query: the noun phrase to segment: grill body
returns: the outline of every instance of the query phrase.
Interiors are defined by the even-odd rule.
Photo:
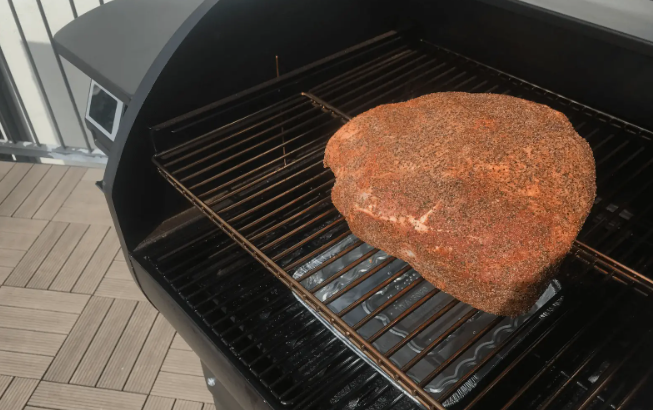
[[[516,2],[463,0],[459,2],[317,1],[308,3],[290,0],[270,2],[206,1],[189,17],[152,65],[129,106],[112,149],[104,183],[106,196],[133,274],[146,295],[197,352],[220,392],[229,391],[227,401],[244,409],[298,409],[311,408],[404,409],[446,405],[452,408],[635,408],[646,403],[651,371],[650,300],[651,195],[650,107],[653,100],[653,48],[642,41]],[[545,308],[557,307],[529,323],[513,347],[505,341],[502,359],[460,399],[457,395],[475,377],[472,369],[438,394],[406,396],[397,386],[413,387],[378,370],[351,349],[360,339],[345,341],[332,334],[287,288],[295,283],[284,275],[344,238],[348,228],[328,206],[329,173],[318,167],[321,144],[348,118],[376,105],[429,92],[457,90],[475,92],[504,92],[551,105],[567,114],[593,147],[597,161],[599,188],[597,203],[564,269],[579,280],[563,284],[563,292]],[[272,120],[277,130],[269,138],[252,132]],[[320,309],[307,293],[300,290],[309,306]],[[274,213],[260,230],[255,222]],[[223,151],[210,143],[228,142]],[[494,356],[473,366],[477,371]],[[447,367],[461,358],[451,355]],[[333,234],[319,243],[321,233]]]

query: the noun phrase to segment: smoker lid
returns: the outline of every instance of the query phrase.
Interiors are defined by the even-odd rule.
[[[58,53],[111,92],[118,98],[128,104],[156,57],[180,26],[204,0],[114,0],[79,17],[60,30],[54,37],[54,43]]]

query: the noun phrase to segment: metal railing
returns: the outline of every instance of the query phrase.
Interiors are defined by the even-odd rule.
[[[35,57],[33,48],[27,38],[33,38],[28,29],[41,30],[33,24],[39,17],[29,15],[29,25],[26,25],[26,15],[18,10],[16,6],[26,7],[26,3],[18,3],[13,0],[4,0],[11,13],[3,16],[4,30],[12,31],[9,23],[13,22],[18,34],[21,47],[30,69],[32,78],[41,99],[42,106],[30,105],[23,97],[16,77],[21,74],[15,68],[12,72],[12,62],[4,51],[0,42],[0,153],[18,156],[55,158],[70,162],[106,162],[106,156],[94,146],[91,134],[84,123],[78,102],[75,98],[69,75],[53,45],[53,27],[41,0],[28,0],[34,2],[47,37],[47,47],[53,52],[55,68],[46,65]],[[46,121],[37,111],[44,108],[52,133],[51,135],[39,135],[34,124],[35,118]],[[73,20],[79,16],[75,1],[69,0],[68,4]],[[67,131],[62,129],[61,122],[74,116],[74,130],[68,127]],[[55,84],[59,79],[45,78],[58,70],[62,83]],[[53,97],[52,89],[66,89],[61,92]],[[103,5],[105,1],[99,0],[97,6]],[[50,85],[50,95],[45,88]],[[78,98],[82,98],[78,88]],[[14,42],[13,46],[19,46]]]

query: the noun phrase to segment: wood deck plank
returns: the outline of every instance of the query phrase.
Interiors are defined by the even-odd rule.
[[[175,337],[171,346],[171,349],[181,350],[192,351],[190,347],[186,342],[181,336],[178,332],[175,336]]]
[[[145,343],[124,388],[125,391],[141,393],[149,393],[153,386],[175,333],[175,331],[163,316],[159,314]]]
[[[40,379],[43,375],[50,364],[52,357],[39,355],[11,352],[0,350],[0,374],[11,376],[19,377]]]
[[[77,246],[61,269],[49,288],[51,290],[70,292],[95,253],[103,239],[106,235],[108,231],[108,227],[91,225],[82,238]]]
[[[87,169],[78,167],[70,167],[56,186],[53,191],[43,203],[36,213],[34,214],[33,218],[40,219],[51,220],[56,214],[77,185],[85,173]]]
[[[65,263],[68,259],[78,244],[84,234],[88,228],[88,225],[78,224],[70,224],[60,238],[47,257],[27,284],[27,288],[48,289]]]
[[[29,234],[39,236],[44,229],[48,222],[47,221],[24,219],[9,217],[0,217],[0,232],[10,233]]]
[[[27,284],[59,239],[68,225],[67,223],[57,222],[50,222],[46,227],[41,234],[10,275],[5,282],[5,285],[23,287]]]
[[[32,164],[24,163],[16,163],[5,176],[0,182],[0,204],[5,200],[16,187],[29,171],[32,167]]]
[[[12,162],[8,162],[0,161],[0,181],[2,180],[11,169],[14,165],[14,163]]]
[[[136,306],[136,302],[127,300],[115,300],[112,305],[103,322],[75,372],[69,383],[90,386],[95,386],[99,379],[112,353]]]
[[[114,259],[107,272],[105,275],[105,278],[125,280],[129,280],[133,281],[132,275],[128,268],[126,261],[119,261]],[[117,253],[119,254],[122,252],[120,251]]]
[[[16,211],[13,215],[13,217],[20,218],[32,218],[49,196],[55,189],[57,185],[69,169],[67,166],[52,166],[34,189]]]
[[[0,328],[0,350],[12,352],[34,354],[46,356],[55,356],[58,350],[67,336],[59,334],[21,330],[22,329]]]
[[[32,406],[50,408],[60,410],[104,410],[108,409],[117,410],[141,410],[146,400],[146,396],[139,394],[100,389],[81,386],[69,385],[44,381],[39,384],[29,400],[28,404]]]
[[[5,391],[6,390],[13,379],[13,377],[9,376],[0,375],[0,397],[1,399]],[[1,163],[0,163],[1,166],[3,164]]]
[[[108,297],[119,299],[128,299],[138,301],[145,301],[147,300],[144,294],[132,279],[125,280],[108,278],[105,277],[96,290],[95,295],[99,296]]]
[[[157,316],[157,312],[149,303],[141,302],[137,306],[114,351],[97,385],[98,387],[110,389],[122,390],[136,361],[155,320]]]
[[[83,310],[90,296],[86,295],[73,294],[43,290],[19,288],[4,286],[0,288],[0,305],[56,312],[63,312],[80,314]]]
[[[0,267],[15,268],[20,262],[20,261],[24,256],[26,252],[17,250],[5,249],[0,249]]]
[[[200,358],[192,351],[170,349],[164,361],[161,371],[172,373],[199,376],[203,376],[203,372],[201,366]]]
[[[72,376],[88,347],[92,341],[113,301],[106,298],[92,297],[79,318],[44,377],[44,380],[67,383]]]
[[[34,164],[20,182],[0,204],[0,215],[5,216],[12,216],[20,206],[33,191],[38,184],[50,169],[51,165]]]
[[[93,294],[97,288],[112,262],[120,246],[118,238],[114,228],[111,228],[101,243],[79,278],[79,279],[71,291],[76,293]]]
[[[14,307],[0,306],[0,327],[62,334],[66,335],[70,332],[78,317],[76,314],[29,309],[19,308]]]
[[[0,266],[0,287],[4,282],[5,280],[9,275],[13,269],[12,268]]]
[[[143,410],[172,410],[175,400],[171,398],[160,397],[151,395],[148,397]]]
[[[39,383],[39,380],[20,378],[14,378],[9,386],[0,400],[0,409],[5,410],[22,410]]]
[[[17,233],[9,232],[2,232],[0,235],[0,248],[6,249],[10,249],[23,251],[27,251],[32,245],[39,235],[34,234]]]
[[[202,410],[203,406],[203,403],[185,400],[177,399],[173,408],[173,410]]]
[[[105,196],[92,181],[87,181],[81,180],[51,220],[112,226],[113,223]]]
[[[196,376],[175,374],[172,373],[160,372],[152,389],[151,394],[158,396],[169,397],[192,401],[200,401],[209,403],[213,403],[213,398],[205,384],[204,378]]]

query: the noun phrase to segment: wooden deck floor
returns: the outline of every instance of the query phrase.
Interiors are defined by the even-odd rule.
[[[0,410],[43,409],[75,410],[98,409],[133,410],[213,410],[212,398],[205,386],[199,360],[169,324],[147,301],[131,279],[103,196],[93,183],[102,177],[102,170],[49,165],[0,162]]]

